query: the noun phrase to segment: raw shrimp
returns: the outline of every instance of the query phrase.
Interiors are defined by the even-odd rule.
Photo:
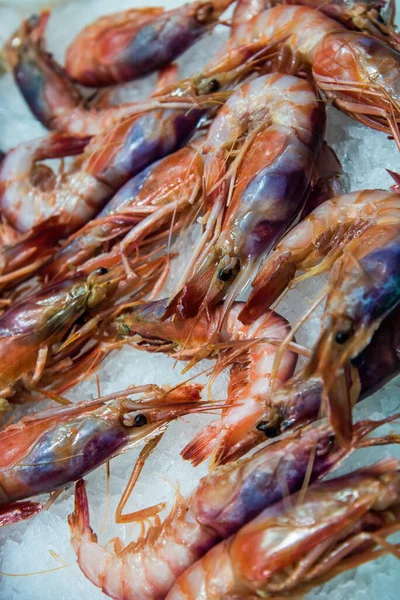
[[[221,600],[225,598],[249,598],[262,597],[275,598],[303,596],[310,588],[317,586],[340,573],[389,552],[400,558],[399,548],[386,542],[384,538],[400,529],[400,463],[392,458],[375,465],[329,481],[314,484],[308,488],[306,494],[300,492],[269,507],[237,533],[213,548],[201,559],[180,576],[167,596],[167,600]],[[381,545],[382,550],[374,550]]]
[[[134,387],[95,400],[79,402],[70,406],[46,410],[26,417],[0,432],[0,505],[4,511],[10,503],[55,490],[77,480],[121,452],[160,435],[171,420],[195,410],[201,411],[200,395],[201,385],[183,385],[169,391],[152,385]],[[144,394],[135,401],[128,397],[139,394]]]
[[[230,287],[226,308],[243,289],[257,269],[261,260],[272,247],[302,208],[312,188],[311,180],[317,157],[322,147],[325,128],[325,111],[312,86],[304,80],[288,75],[274,74],[260,77],[244,85],[230,97],[213,121],[203,147],[205,158],[205,195],[213,195],[209,221],[216,220],[215,231],[210,231],[209,237],[214,236],[206,245],[203,238],[199,245],[205,247],[188,273],[189,278],[170,302],[166,315],[177,313],[185,317],[192,317],[200,310],[219,300]],[[214,217],[219,206],[221,214]],[[231,165],[225,165],[231,157]]]
[[[346,382],[354,402],[363,400],[385,385],[389,381],[400,373],[400,342],[399,333],[400,311],[398,307],[385,319],[366,348],[352,361],[352,369],[346,369]],[[274,437],[286,430],[317,419],[321,412],[323,391],[322,380],[318,377],[305,377],[304,370],[300,370],[294,377],[289,380],[278,390],[269,396],[266,403],[266,411],[258,426],[260,430],[264,431],[267,437]]]
[[[66,279],[53,286],[44,289],[15,304],[0,317],[0,393],[2,398],[13,395],[21,385],[31,389],[39,382],[45,367],[56,347],[76,320],[88,309],[101,304],[108,296],[114,294],[118,281],[105,269],[101,269],[88,276]]]
[[[331,19],[318,10],[301,6],[277,6],[261,13],[243,25],[234,28],[227,47],[218,56],[212,68],[225,70],[232,64],[236,64],[245,47],[256,52],[263,48],[270,48],[271,54],[276,55],[276,49],[280,49],[279,67],[293,73],[305,69],[311,69],[314,80],[318,87],[336,107],[368,126],[392,135],[400,149],[399,123],[400,119],[400,53],[380,40],[354,31],[347,30],[345,26]]]
[[[124,235],[130,232],[128,244],[138,244],[146,235],[150,235],[166,222],[175,220],[182,209],[192,206],[201,198],[203,163],[196,144],[188,146],[152,164],[126,183],[108,203],[95,220],[90,222],[69,239],[55,255],[45,269],[45,273],[58,278],[98,254],[104,248],[110,247]]]
[[[233,0],[212,0],[203,2],[196,1],[165,12],[160,7],[152,7],[141,9],[133,9],[101,17],[83,29],[68,47],[66,54],[66,69],[70,76],[81,84],[98,87],[131,80],[166,66],[170,63],[206,33],[211,31],[220,16]]]
[[[245,323],[251,322],[276,300],[292,281],[298,269],[310,275],[324,272],[330,269],[342,252],[344,245],[370,227],[388,222],[391,217],[396,224],[400,218],[400,195],[382,190],[366,190],[347,194],[326,201],[319,206],[303,221],[290,230],[267,259],[252,284],[253,290],[239,318]]]
[[[180,359],[201,358],[217,353],[221,344],[219,372],[226,364],[232,364],[228,392],[227,406],[221,418],[213,422],[198,434],[182,452],[183,458],[191,460],[194,465],[200,463],[212,453],[215,464],[220,464],[239,456],[263,438],[254,427],[263,413],[265,400],[271,392],[270,376],[276,349],[274,342],[281,342],[289,332],[288,322],[277,314],[268,311],[250,327],[243,327],[237,318],[243,303],[235,302],[229,311],[223,327],[219,328],[220,315],[224,306],[218,305],[199,318],[181,320],[169,318],[166,322],[159,319],[167,301],[163,300],[128,308],[116,317],[110,326],[116,333],[118,338],[134,335],[135,344],[146,349],[167,352]],[[288,349],[281,363],[274,385],[274,390],[284,383],[294,372],[297,355]],[[225,355],[222,351],[232,343],[232,353]]]
[[[363,445],[398,442],[398,436],[389,435],[385,438],[362,439],[380,424],[372,422],[357,423],[353,446],[347,449],[337,446],[331,428],[324,424],[302,430],[272,444],[265,445],[256,453],[241,460],[216,468],[202,479],[187,503],[178,495],[174,508],[161,526],[151,528],[146,536],[124,549],[120,540],[115,541],[114,551],[97,544],[97,537],[90,528],[88,504],[83,481],[76,485],[75,510],[69,519],[72,531],[72,543],[78,557],[78,563],[84,574],[107,594],[116,599],[133,600],[163,599],[179,575],[219,541],[236,532],[247,522],[269,506],[301,488],[307,473],[312,458],[311,480],[313,481],[329,472],[338,462],[350,454],[352,450]]]
[[[347,245],[340,260],[335,265],[331,272],[329,282],[330,289],[322,319],[321,331],[305,370],[306,377],[317,375],[323,379],[325,408],[336,431],[343,439],[349,439],[351,427],[351,400],[341,392],[336,393],[335,389],[339,372],[349,360],[356,357],[368,344],[382,321],[400,303],[400,237],[399,224],[393,214],[386,216],[386,224],[372,226]]]
[[[387,43],[393,44],[396,49],[399,49],[399,38],[393,22],[393,15],[390,15],[387,23],[382,16],[381,10],[386,3],[379,0],[375,1],[360,2],[359,0],[315,0],[239,0],[235,8],[233,22],[234,26],[242,24],[248,21],[262,11],[271,8],[280,4],[289,5],[301,5],[320,10],[328,16],[341,22],[349,28],[369,33]]]
[[[44,10],[39,17],[32,17],[24,22],[8,43],[8,60],[14,76],[15,82],[33,114],[46,128],[78,136],[92,136],[107,132],[121,120],[161,104],[161,96],[155,100],[148,99],[141,102],[129,102],[110,107],[109,93],[97,94],[93,99],[85,99],[63,69],[45,49],[43,38],[50,12]],[[170,66],[161,73],[154,94],[169,83],[176,79],[176,69]]]

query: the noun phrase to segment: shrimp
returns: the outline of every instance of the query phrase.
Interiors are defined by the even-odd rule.
[[[385,4],[382,0],[362,2],[358,0],[330,0],[326,1],[320,0],[241,0],[236,4],[233,21],[234,25],[239,25],[248,21],[262,11],[273,7],[280,4],[289,5],[301,5],[320,10],[328,16],[341,22],[349,28],[364,32],[380,39],[385,42],[393,45],[398,51],[399,47],[399,38],[394,25],[392,15],[387,22],[380,13]]]
[[[263,265],[252,284],[253,289],[247,302],[239,317],[243,323],[250,323],[275,301],[294,279],[297,270],[305,271],[308,276],[329,270],[342,253],[347,243],[370,227],[385,224],[390,216],[397,223],[400,216],[400,195],[382,190],[367,190],[346,194],[326,201],[309,214],[306,219],[291,229],[279,243]]]
[[[0,505],[4,511],[6,506],[39,494],[48,493],[77,480],[120,453],[160,435],[170,421],[182,415],[204,408],[204,403],[199,402],[201,385],[183,385],[171,390],[152,385],[134,387],[94,400],[84,401],[65,407],[49,409],[26,417],[0,432]],[[140,393],[145,394],[134,402],[130,397]]]
[[[243,48],[248,47],[248,53],[258,51],[262,48],[268,48],[276,54],[276,48],[280,50],[279,67],[293,73],[305,69],[310,69],[316,85],[336,107],[368,126],[392,135],[400,149],[399,123],[400,119],[400,53],[380,40],[355,31],[348,31],[344,25],[309,7],[284,5],[272,8],[261,13],[243,25],[234,28],[227,47],[218,56],[212,67],[216,70],[226,70],[230,64],[236,64],[239,56],[243,56]]]
[[[160,106],[161,97],[154,101],[148,100],[141,102],[129,102],[114,106],[109,105],[108,94],[97,94],[95,99],[88,100],[84,98],[63,69],[45,49],[43,36],[50,15],[49,11],[42,11],[39,17],[32,17],[24,22],[8,43],[7,50],[8,61],[16,84],[34,116],[47,128],[77,136],[92,136],[107,132],[120,121],[153,106]],[[169,69],[167,78],[163,72],[155,92],[156,93],[168,83],[172,83],[171,68]]]
[[[164,12],[162,8],[156,7],[141,9],[133,9],[101,17],[83,29],[68,47],[66,54],[66,69],[69,75],[81,84],[96,87],[105,86],[135,79],[169,64],[201,37],[212,29],[218,23],[218,19],[233,0],[193,1],[173,10]]]
[[[300,489],[307,474],[310,459],[314,456],[312,463],[311,480],[315,481],[330,471],[337,463],[363,444],[374,444],[398,442],[398,436],[389,435],[385,438],[363,439],[367,433],[379,425],[371,421],[357,424],[353,446],[347,449],[337,445],[331,429],[324,423],[294,433],[286,438],[264,446],[256,453],[228,465],[218,467],[203,478],[187,503],[179,496],[171,512],[162,525],[150,529],[146,536],[124,548],[120,540],[115,541],[114,550],[100,546],[95,535],[90,527],[88,503],[83,481],[77,483],[74,513],[68,518],[72,531],[72,544],[77,554],[79,566],[85,575],[108,595],[116,599],[132,600],[163,599],[177,578],[191,565],[222,539],[232,535],[263,510],[284,498],[288,493],[293,493]]]
[[[116,339],[134,336],[134,342],[141,348],[165,352],[182,360],[204,358],[231,344],[233,354],[219,351],[221,361],[217,373],[227,364],[232,363],[229,382],[227,406],[221,419],[214,421],[198,434],[182,452],[182,456],[197,465],[212,454],[215,464],[221,464],[241,455],[263,438],[254,427],[263,413],[265,398],[275,389],[281,385],[293,374],[297,358],[296,352],[288,350],[284,356],[272,389],[270,376],[277,343],[283,340],[289,331],[289,324],[277,313],[267,312],[250,327],[243,327],[237,317],[243,304],[239,302],[234,303],[229,312],[223,327],[219,328],[220,315],[224,306],[218,305],[200,318],[181,320],[171,318],[162,322],[160,318],[167,300],[162,300],[131,307],[121,311],[109,324],[108,329],[116,334]]]
[[[323,379],[324,401],[330,419],[336,431],[344,440],[350,438],[351,420],[351,400],[344,394],[335,392],[336,376],[349,360],[356,357],[367,345],[383,320],[400,303],[400,237],[399,226],[393,215],[387,215],[385,224],[371,227],[347,245],[340,260],[336,263],[329,280],[330,288],[322,320],[321,332],[313,349],[311,357],[305,370],[306,377],[317,375]]]
[[[213,548],[200,560],[179,577],[167,596],[166,600],[219,600],[225,598],[263,597],[276,598],[302,596],[305,592],[342,572],[389,552],[400,558],[399,546],[393,546],[385,541],[386,537],[400,529],[400,463],[393,459],[389,459],[375,465],[332,480],[314,484],[308,488],[305,495],[300,492],[269,507],[234,535]],[[374,550],[381,545],[382,550]]]
[[[108,248],[114,244],[125,234],[129,234],[130,245],[134,242],[138,244],[146,235],[154,232],[155,228],[173,219],[177,220],[177,214],[185,208],[196,205],[197,200],[201,198],[203,163],[197,148],[198,143],[189,145],[152,164],[127,182],[107,204],[95,220],[90,222],[67,240],[43,271],[48,275],[59,278],[98,254],[104,247]],[[126,241],[121,243],[126,247]]]
[[[346,368],[346,381],[353,401],[358,402],[368,397],[400,373],[400,348],[399,329],[400,311],[398,307],[384,320],[366,348],[351,362],[352,369]],[[321,413],[323,402],[323,386],[320,377],[306,377],[303,368],[267,399],[265,414],[257,427],[265,433],[267,437],[274,437],[289,429],[297,427],[307,422],[316,420]]]
[[[215,193],[218,197],[212,200],[211,214],[221,206],[221,214],[216,222],[215,241],[211,240],[197,258],[195,274],[190,268],[190,277],[171,301],[166,313],[190,317],[221,298],[230,287],[226,308],[234,300],[257,269],[261,261],[303,207],[311,188],[311,180],[317,157],[322,146],[325,128],[325,111],[312,86],[305,81],[288,75],[274,74],[260,77],[244,85],[229,98],[212,123],[203,148],[205,159],[205,196]],[[213,176],[216,170],[221,183],[219,192]],[[231,164],[224,168],[231,155]],[[199,243],[204,246],[204,239]]]
[[[57,351],[57,345],[63,338],[75,321],[88,309],[93,308],[102,303],[109,296],[114,294],[118,280],[105,269],[100,269],[86,277],[78,276],[63,280],[57,284],[41,290],[15,304],[0,317],[0,393],[3,398],[11,396],[21,387],[32,389],[41,379],[43,372],[53,353]]]

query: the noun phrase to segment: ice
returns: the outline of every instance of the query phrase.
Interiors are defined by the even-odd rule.
[[[67,517],[73,507],[73,485],[61,495],[48,512],[43,512],[30,521],[3,529],[0,533],[1,555],[1,572],[10,576],[0,576],[0,600],[96,600],[104,597],[101,591],[90,583],[77,568],[75,555],[71,547]],[[371,131],[329,107],[327,138],[344,164],[346,189],[386,188],[392,183],[385,169],[399,171],[399,154],[393,142],[380,133]],[[182,494],[187,496],[207,469],[207,464],[195,469],[179,458],[179,451],[212,416],[190,416],[172,424],[155,452],[147,462],[127,509],[132,510],[165,501],[170,507],[178,487]],[[182,366],[163,355],[151,355],[126,347],[120,351],[112,353],[101,367],[100,380],[101,393],[105,394],[135,384],[153,383],[174,385],[188,377],[181,374]],[[111,464],[110,497],[107,513],[105,468],[101,468],[87,477],[92,525],[103,543],[117,535],[126,543],[135,539],[139,532],[138,525],[117,526],[113,522],[114,511],[138,453],[137,448],[114,459]],[[307,598],[315,600],[374,600],[379,597],[391,600],[397,599],[400,582],[400,571],[393,557],[387,557],[339,577],[309,594]],[[44,5],[55,6],[49,25],[48,46],[61,62],[69,40],[86,24],[100,15],[118,10],[159,3],[135,0],[98,0],[76,1],[49,0]],[[24,140],[42,135],[44,130],[30,114],[8,74],[0,78],[0,119],[1,147],[5,150]],[[379,418],[400,411],[399,379],[392,382],[383,390],[356,407],[356,418]],[[306,281],[293,290],[280,306],[280,310],[292,323],[308,309],[324,283],[324,277]],[[181,75],[187,75],[198,70],[219,46],[228,33],[222,28],[186,52],[180,61]],[[36,0],[15,1],[0,5],[0,45],[17,26],[22,16],[38,10],[41,3]],[[341,467],[340,473],[391,455],[400,457],[400,446],[387,448],[370,449],[357,452]],[[172,291],[189,257],[198,229],[189,233],[179,248],[180,258],[174,264],[167,291]],[[115,98],[144,98],[151,90],[156,80],[155,76],[121,87]],[[318,332],[318,316],[322,309],[321,305],[297,335],[298,342],[310,346]],[[74,400],[94,398],[97,394],[97,381],[93,378],[82,383],[71,395]],[[227,378],[225,373],[212,389],[214,398],[221,399],[225,397]],[[210,366],[210,362],[202,362],[192,373],[200,374],[198,380],[204,383],[208,380],[201,372]],[[169,0],[163,4],[169,7],[179,5],[181,0]]]

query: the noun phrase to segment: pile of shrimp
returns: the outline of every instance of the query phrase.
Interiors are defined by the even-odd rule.
[[[61,497],[70,501],[68,521],[72,549],[81,574],[108,596],[117,600],[224,600],[267,598],[298,598],[340,574],[389,553],[400,560],[400,546],[390,536],[400,530],[400,461],[385,454],[383,460],[338,477],[334,472],[355,450],[400,444],[396,414],[356,421],[356,406],[400,373],[400,174],[390,169],[391,189],[345,190],[346,161],[342,165],[326,138],[327,106],[388,137],[394,155],[400,152],[400,36],[395,27],[394,5],[380,0],[197,0],[169,9],[145,6],[103,16],[86,25],[69,44],[62,65],[47,49],[46,34],[51,14],[49,9],[23,18],[2,49],[9,74],[33,118],[48,131],[0,154],[0,527],[25,527],[24,522],[52,512]],[[203,477],[187,497],[175,488],[173,505],[161,502],[129,512],[143,470],[160,451],[166,431],[176,420],[204,423],[203,414],[212,416],[178,452]],[[133,369],[113,374],[114,381],[129,381],[128,388],[102,396],[99,376],[107,360],[129,347],[147,354],[165,354],[183,374],[180,382],[137,385],[142,376]],[[126,542],[116,537],[103,545],[91,524],[90,498],[84,478],[104,464],[106,469],[106,517],[117,524],[137,524],[141,531]],[[200,71],[183,78],[179,73],[179,57],[222,24],[228,30],[225,42]],[[114,514],[107,517],[113,458],[139,447]],[[315,279],[321,287],[297,319],[284,318],[282,308],[304,282]],[[115,101],[124,84],[153,75],[157,81],[147,99]],[[313,318],[318,320],[319,333],[313,344],[300,344],[302,328]],[[97,397],[71,401],[80,382],[97,382]],[[214,382],[228,380],[221,398]],[[185,240],[193,240],[185,257],[180,255]]]

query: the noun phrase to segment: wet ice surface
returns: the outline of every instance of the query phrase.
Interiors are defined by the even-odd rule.
[[[63,493],[50,510],[25,523],[3,529],[0,533],[1,553],[1,572],[18,575],[48,570],[52,572],[24,577],[0,576],[0,600],[93,600],[104,598],[103,594],[86,579],[77,567],[75,557],[70,545],[67,518],[73,507],[73,487]],[[327,138],[343,161],[347,189],[386,188],[391,184],[385,168],[400,171],[399,156],[394,144],[382,134],[368,130],[330,108]],[[128,506],[129,511],[162,501],[173,502],[176,486],[187,496],[207,469],[206,464],[196,469],[180,459],[179,452],[210,417],[191,416],[172,425],[155,453],[148,462]],[[128,348],[112,354],[103,364],[100,373],[101,393],[106,394],[134,384],[140,385],[145,383],[174,384],[184,380],[180,365],[163,355],[150,355]],[[389,600],[397,600],[400,581],[400,570],[394,558],[387,557],[339,577],[309,594],[308,598],[315,600],[374,600],[379,597]],[[45,4],[57,6],[51,19],[48,35],[48,46],[61,62],[68,41],[87,23],[104,13],[140,5],[139,0],[97,0],[69,2],[64,7],[62,1]],[[0,146],[7,149],[22,141],[41,135],[45,131],[31,116],[10,77],[6,75],[0,79]],[[139,450],[129,452],[112,460],[108,515],[100,539],[103,543],[116,535],[127,543],[138,535],[138,526],[116,526],[113,522],[113,514]],[[400,411],[399,379],[356,408],[356,418],[377,418]],[[105,469],[101,468],[87,477],[92,527],[97,533],[102,529],[107,510]],[[320,280],[311,280],[294,289],[280,306],[280,310],[292,323],[305,312],[322,285]],[[8,7],[0,6],[0,44],[4,41],[17,25],[21,16],[36,10],[40,3],[31,0],[15,1]],[[223,30],[199,43],[182,57],[182,75],[196,71],[220,44],[224,34]],[[390,455],[400,457],[400,448],[393,447],[359,451],[341,468],[342,472]],[[318,310],[297,337],[299,342],[311,346],[318,329]],[[128,86],[124,93],[133,99],[147,95],[155,81],[153,77]],[[96,381],[90,380],[80,385],[70,396],[76,400],[92,398],[97,394]],[[169,285],[170,291],[178,278],[178,270],[190,253],[193,234],[181,249],[181,255]],[[214,387],[214,397],[223,399],[226,383],[226,374]],[[202,363],[195,368],[199,373],[210,365]],[[173,7],[181,2],[170,0],[164,4]],[[204,374],[198,381],[206,381]]]

